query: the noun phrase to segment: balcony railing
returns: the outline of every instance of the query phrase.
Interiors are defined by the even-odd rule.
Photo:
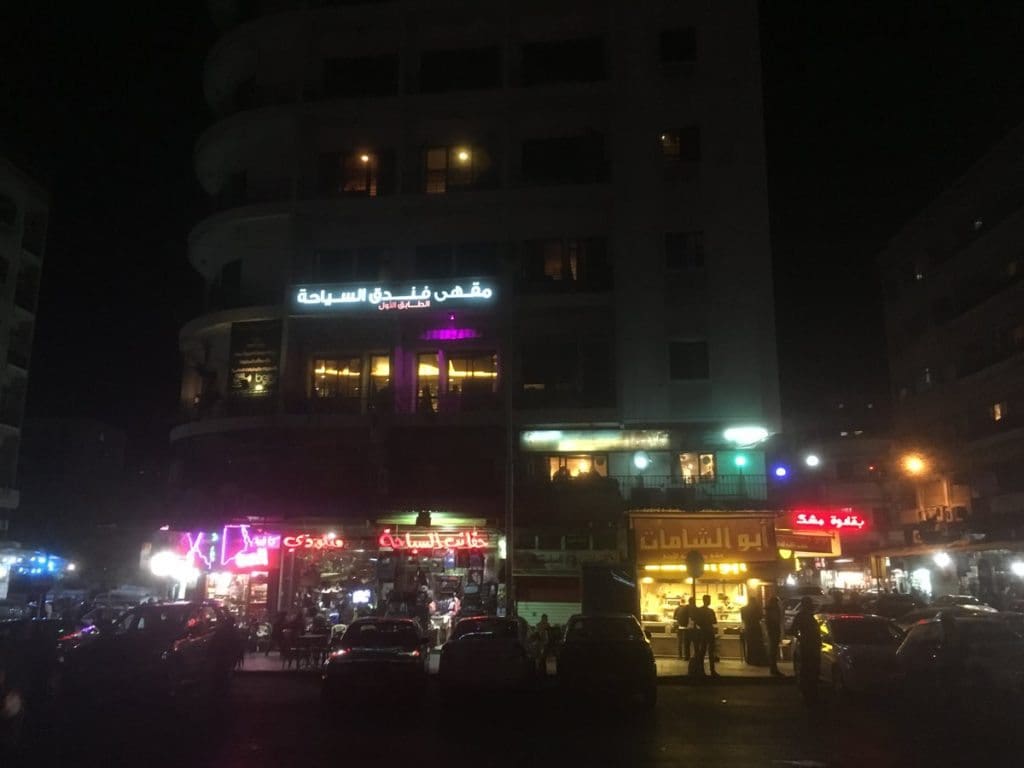
[[[692,481],[688,478],[660,475],[613,476],[623,497],[633,503],[662,503],[666,505],[687,507],[758,501],[767,501],[767,476],[755,474],[738,475],[719,475],[712,479]]]
[[[622,556],[618,550],[549,550],[521,549],[517,548],[515,555],[515,568],[517,572],[538,573],[575,573],[583,563],[606,563],[613,564],[621,562]]]

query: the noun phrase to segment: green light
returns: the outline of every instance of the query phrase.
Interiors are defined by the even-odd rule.
[[[737,455],[734,460],[736,466],[741,468],[747,466],[747,458],[743,455]]]

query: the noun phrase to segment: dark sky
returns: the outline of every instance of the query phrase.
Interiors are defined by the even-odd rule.
[[[24,3],[7,9],[0,41],[0,149],[27,160],[52,189],[51,225],[30,381],[29,410],[32,415],[84,415],[110,420],[137,435],[166,439],[165,419],[174,413],[180,371],[176,330],[201,308],[201,285],[185,259],[187,231],[202,213],[203,200],[192,172],[193,142],[210,119],[201,94],[201,62],[216,37],[201,1],[136,4],[133,15],[121,15],[124,4]],[[941,1],[832,3],[772,1],[764,9],[765,96],[784,406],[793,408],[833,389],[885,392],[884,342],[874,255],[896,228],[1024,116],[1024,49],[1017,34],[1024,26],[1024,2]]]

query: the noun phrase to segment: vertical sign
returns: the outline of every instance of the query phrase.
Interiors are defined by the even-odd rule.
[[[232,324],[230,344],[230,373],[229,394],[235,397],[259,397],[268,396],[276,390],[278,379],[282,324],[279,319],[241,322]]]

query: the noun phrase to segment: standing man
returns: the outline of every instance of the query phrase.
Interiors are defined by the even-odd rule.
[[[696,609],[695,598],[690,597],[687,604],[680,603],[675,610],[674,617],[678,639],[678,654],[680,659],[689,660],[693,643],[692,634],[689,628],[689,624],[694,615]]]
[[[816,702],[821,664],[821,649],[822,645],[820,629],[815,614],[814,602],[806,596],[801,599],[800,607],[794,619],[791,632],[799,639],[799,655],[800,663],[798,675],[798,684],[806,703],[810,705]]]
[[[711,600],[710,595],[706,594],[702,597],[703,605],[696,609],[694,618],[699,645],[698,657],[701,665],[701,673],[703,673],[703,658],[705,654],[709,658],[710,677],[720,677],[715,669],[715,634],[717,626],[717,616],[710,606]]]
[[[771,676],[784,676],[777,666],[783,621],[783,612],[779,599],[775,594],[771,594],[767,599],[764,611],[764,618],[768,642],[767,653]]]

